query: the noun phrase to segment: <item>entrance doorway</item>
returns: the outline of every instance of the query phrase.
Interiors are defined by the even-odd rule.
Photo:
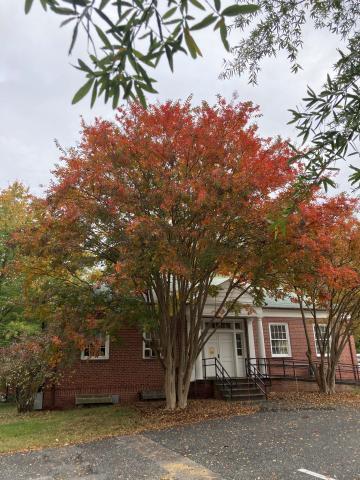
[[[230,377],[246,377],[246,369],[245,360],[247,356],[245,329],[245,319],[235,319],[237,320],[225,322],[221,324],[205,345],[203,354],[205,358],[217,358]],[[216,377],[215,367],[210,361],[206,369],[206,377]]]
[[[235,376],[234,359],[234,346],[233,333],[231,332],[217,331],[219,332],[215,332],[206,344],[206,353],[205,351],[207,357],[214,357],[218,359],[227,372],[231,377]],[[215,367],[209,367],[209,372],[206,374],[210,376],[215,376]]]

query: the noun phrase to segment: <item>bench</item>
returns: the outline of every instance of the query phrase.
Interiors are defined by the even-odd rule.
[[[143,400],[163,400],[166,398],[165,395],[164,391],[158,390],[150,390],[146,391],[141,391],[140,394],[140,399]]]
[[[75,395],[75,403],[77,406],[80,405],[107,404],[111,404],[118,403],[119,399],[117,395],[99,394],[77,394],[79,395]]]

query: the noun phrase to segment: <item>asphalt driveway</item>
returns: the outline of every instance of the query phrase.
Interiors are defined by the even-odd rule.
[[[129,480],[145,479],[158,480],[307,480],[315,479],[360,480],[360,411],[353,408],[339,408],[335,410],[311,410],[272,412],[260,412],[251,416],[234,417],[223,420],[214,420],[190,426],[147,433],[141,435],[113,438],[87,444],[5,456],[0,456],[0,480],[36,479],[45,480],[110,480],[114,479]]]

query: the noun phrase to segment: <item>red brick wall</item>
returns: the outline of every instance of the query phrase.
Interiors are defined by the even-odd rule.
[[[319,390],[316,382],[305,381],[297,380],[299,381],[278,379],[279,380],[272,380],[272,383],[270,389],[271,392],[318,392]],[[359,390],[359,387],[354,385],[340,384],[336,384],[336,392],[350,391],[354,391]]]
[[[81,360],[79,351],[79,359],[64,376],[62,382],[56,386],[55,392],[50,390],[44,391],[44,408],[68,408],[75,405],[75,395],[91,393],[96,394],[108,394],[119,395],[121,403],[137,400],[140,390],[160,390],[163,386],[163,371],[159,361],[155,359],[143,359],[143,345],[141,333],[134,329],[120,331],[120,343],[113,343],[110,337],[109,360]]]
[[[158,359],[143,359],[143,346],[141,333],[134,329],[127,329],[120,333],[121,343],[110,342],[109,360],[81,360],[79,351],[79,359],[64,376],[63,382],[53,391],[48,389],[44,393],[44,408],[67,408],[75,406],[75,395],[90,393],[119,395],[121,402],[130,402],[138,399],[139,392],[143,390],[158,390],[163,388],[163,371]],[[301,318],[287,318],[265,317],[263,321],[264,338],[267,358],[271,358],[269,331],[269,323],[274,322],[288,323],[292,355],[288,360],[306,360],[306,342]],[[351,353],[349,345],[347,344],[340,360],[343,363],[351,364]],[[311,324],[308,324],[312,348],[315,354],[315,343]],[[253,320],[254,333],[256,350],[258,356],[257,333],[257,322]],[[304,371],[298,370],[296,375],[307,375],[308,370],[305,366]],[[351,339],[354,361],[356,365],[356,361],[354,340]],[[209,392],[205,389],[200,395],[208,396]],[[192,387],[191,394],[197,394]],[[291,367],[287,367],[290,373]],[[349,373],[351,379],[353,374]]]
[[[285,357],[285,359],[306,360],[306,356],[307,346],[306,339],[301,318],[264,317],[263,322],[264,337],[266,354],[267,358],[273,358],[271,354],[269,324],[272,323],[287,323],[288,325],[291,349],[291,357]],[[351,364],[357,364],[355,346],[353,336],[350,340],[351,346],[347,343],[340,358],[340,363]],[[315,341],[313,330],[313,323],[310,319],[307,323],[307,330],[310,338],[311,348],[314,358],[316,358]],[[300,376],[307,373],[307,368],[304,367],[303,372],[299,369],[296,373]],[[350,370],[348,374],[344,374],[344,378],[353,378],[353,374]],[[288,369],[291,375],[291,366],[285,367]],[[257,332],[254,332],[256,338],[257,340]],[[276,358],[284,358],[282,357],[273,357]],[[254,321],[254,328],[256,324]],[[258,352],[258,348],[256,344],[257,350]]]

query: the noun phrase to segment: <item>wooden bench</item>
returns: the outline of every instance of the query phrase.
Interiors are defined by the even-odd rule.
[[[165,395],[164,391],[158,390],[150,390],[146,391],[141,391],[140,394],[140,399],[143,400],[163,400],[166,398]]]
[[[77,406],[80,405],[105,404],[109,404],[118,403],[115,400],[113,395],[93,394],[77,394],[79,395],[75,395],[75,403]]]

